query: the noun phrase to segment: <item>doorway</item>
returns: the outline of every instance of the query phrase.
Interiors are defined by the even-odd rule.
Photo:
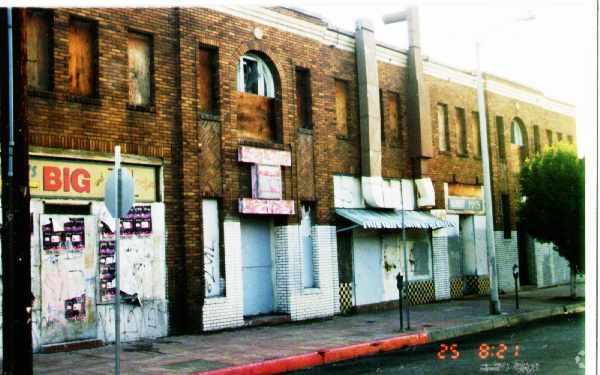
[[[379,233],[375,231],[354,231],[353,241],[354,265],[355,301],[355,305],[364,305],[382,302],[384,298],[382,253],[381,246],[381,241]]]
[[[243,218],[241,222],[242,264],[243,289],[244,297],[244,316],[251,316],[271,313],[274,309],[274,301],[272,269],[272,255],[271,236],[273,224],[271,220],[259,218]]]

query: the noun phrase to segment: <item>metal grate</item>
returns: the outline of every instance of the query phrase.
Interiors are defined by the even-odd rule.
[[[435,301],[435,290],[433,280],[424,280],[422,281],[415,281],[409,283],[406,289],[406,299],[410,305],[414,305],[425,304]]]
[[[452,278],[450,282],[450,286],[451,298],[459,298],[463,296],[464,295],[463,290],[464,292],[464,283],[462,278]]]
[[[352,283],[340,283],[339,291],[340,299],[340,314],[350,314],[353,310]]]

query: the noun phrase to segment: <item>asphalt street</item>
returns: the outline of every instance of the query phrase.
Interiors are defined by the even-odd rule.
[[[507,374],[558,374],[563,375],[584,374],[584,370],[578,366],[578,361],[583,360],[584,338],[584,314],[580,314],[543,320],[518,326],[427,345],[306,370],[293,374],[342,374],[347,375],[370,374]]]

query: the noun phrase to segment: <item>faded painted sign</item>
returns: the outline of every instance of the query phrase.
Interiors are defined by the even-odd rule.
[[[268,200],[262,199],[240,198],[239,201],[239,212],[247,214],[269,214],[292,215],[295,213],[294,204],[294,200]]]
[[[287,151],[259,148],[246,146],[241,146],[238,151],[238,160],[241,162],[278,166],[291,166],[291,153]]]
[[[86,161],[63,159],[57,159],[30,157],[30,188],[32,197],[76,198],[81,199],[103,199],[106,182],[113,167],[112,163]],[[153,166],[124,164],[125,168],[133,175],[135,187],[135,200],[139,202],[151,202],[157,200],[157,169]]]

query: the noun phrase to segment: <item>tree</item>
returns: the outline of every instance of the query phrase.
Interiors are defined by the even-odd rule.
[[[552,243],[555,250],[568,261],[571,273],[571,297],[575,298],[575,274],[584,272],[584,160],[578,158],[574,146],[562,143],[546,149],[525,162],[520,174],[520,185],[523,198],[518,213],[520,219],[527,229],[528,234],[542,243]]]

